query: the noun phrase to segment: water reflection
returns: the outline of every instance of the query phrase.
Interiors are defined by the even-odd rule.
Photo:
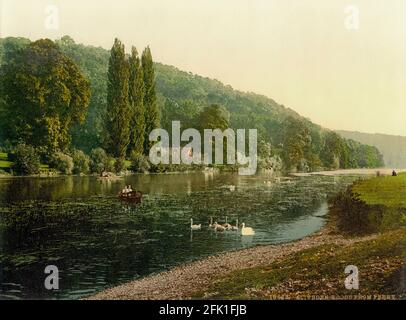
[[[324,222],[323,216],[326,212],[326,197],[353,181],[357,177],[310,177],[283,179],[279,182],[265,183],[270,177],[244,177],[236,175],[207,172],[203,173],[129,176],[118,180],[101,180],[95,177],[30,178],[0,180],[0,213],[2,223],[9,221],[5,217],[13,217],[12,223],[0,227],[0,254],[2,282],[0,292],[0,298],[78,298],[109,286],[166,269],[175,265],[217,253],[262,244],[270,244],[294,240],[318,230]],[[216,232],[209,227],[210,216],[222,224],[227,219],[232,225],[238,219],[256,230],[255,236],[242,237],[240,231]],[[43,288],[45,265],[57,264],[61,275],[60,292],[50,292]],[[142,203],[136,206],[118,201],[116,195],[124,186],[129,184],[145,194]],[[202,230],[190,231],[190,217],[197,224],[202,224]]]

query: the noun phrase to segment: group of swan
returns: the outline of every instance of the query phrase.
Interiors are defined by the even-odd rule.
[[[234,226],[228,223],[227,220],[227,216],[226,219],[226,223],[222,224],[218,224],[216,220],[213,224],[213,219],[211,216],[210,220],[209,227],[214,229],[214,230],[219,232],[228,231],[237,231],[239,230],[238,223],[238,218],[236,221],[236,225]],[[244,222],[243,224],[242,222],[241,235],[246,236],[254,235],[255,233],[254,229],[250,227],[246,227]],[[190,222],[191,222],[190,226],[191,230],[200,230],[201,228],[201,224],[193,224],[193,220],[191,217]]]

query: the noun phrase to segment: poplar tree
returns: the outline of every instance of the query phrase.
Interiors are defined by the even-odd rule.
[[[144,90],[145,94],[144,98],[145,114],[145,131],[144,150],[144,154],[148,155],[150,148],[152,144],[149,140],[149,135],[152,130],[159,127],[160,123],[158,110],[156,98],[156,87],[154,67],[151,52],[149,47],[146,47],[142,54],[142,64],[144,84]]]
[[[128,154],[134,153],[138,155],[142,155],[144,150],[145,128],[144,96],[144,83],[142,65],[137,51],[135,47],[132,47],[131,55],[129,58],[129,102],[131,111],[130,128],[130,144],[128,150]]]
[[[129,102],[129,66],[126,58],[124,45],[116,38],[110,54],[108,73],[107,96],[106,128],[107,138],[107,144],[108,150],[114,157],[118,158],[116,162],[116,171],[120,171],[125,159],[126,152],[130,139],[130,118],[131,112]]]

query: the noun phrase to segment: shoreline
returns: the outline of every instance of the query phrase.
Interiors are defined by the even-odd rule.
[[[146,175],[173,175],[178,174],[201,173],[237,173],[232,171],[222,171],[218,169],[210,170],[202,169],[204,170],[177,171],[165,172],[151,172],[143,173],[133,172],[121,175],[116,175],[109,177],[102,177],[97,174],[83,174],[77,175],[51,174],[53,175],[44,174],[20,176],[9,174],[0,174],[0,179],[13,179],[36,178],[54,178],[77,177],[91,177],[100,178],[101,180],[118,179],[124,178],[129,176]],[[389,168],[359,168],[357,169],[347,169],[329,170],[310,172],[292,172],[283,174],[282,176],[304,177],[321,175],[324,176],[357,175],[375,175],[379,171],[383,175],[391,175],[393,169]],[[394,169],[399,173],[406,172],[406,169]]]
[[[327,224],[318,231],[301,239],[281,244],[260,246],[228,252],[221,253],[178,266],[169,270],[147,276],[143,278],[130,281],[126,283],[108,288],[90,296],[82,298],[88,300],[114,300],[118,299],[129,300],[179,300],[190,299],[199,291],[203,291],[209,288],[213,281],[234,271],[248,268],[259,267],[269,265],[274,262],[285,258],[290,255],[301,251],[307,249],[327,244],[333,244],[343,246],[350,245],[357,242],[369,240],[374,238],[378,235],[372,235],[363,237],[347,238],[343,235],[333,232],[328,221]]]

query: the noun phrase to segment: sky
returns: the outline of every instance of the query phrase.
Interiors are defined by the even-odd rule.
[[[175,66],[180,69],[216,79],[241,91],[249,91],[265,95],[309,118],[313,121],[327,128],[399,135],[406,135],[406,0],[167,0],[0,0],[0,37],[13,36],[27,37],[33,40],[44,37],[55,39],[67,34],[80,43],[111,48],[115,37],[121,38],[128,50],[133,44],[140,50],[149,44],[155,61]]]

